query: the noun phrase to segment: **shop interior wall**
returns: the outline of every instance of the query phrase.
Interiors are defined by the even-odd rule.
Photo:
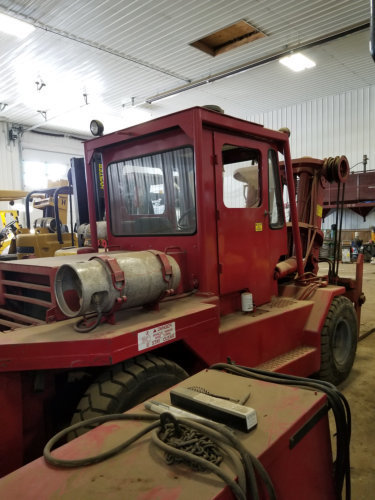
[[[250,115],[248,119],[272,129],[287,127],[291,130],[290,142],[292,158],[298,158],[304,156],[309,156],[322,159],[329,156],[346,155],[353,173],[363,171],[363,154],[368,156],[367,170],[375,170],[375,86],[367,86],[352,91],[304,102],[274,110],[266,113]],[[344,210],[343,228],[347,230],[368,230],[375,225],[375,210],[372,210],[365,220],[359,215],[350,210]],[[325,218],[322,227],[329,229],[336,221],[336,216],[334,212]]]
[[[17,139],[13,140],[9,140],[9,130],[11,125],[5,122],[0,122],[0,163],[1,167],[0,188],[2,190],[24,189],[28,192],[29,188],[25,185],[24,170],[25,162],[31,162],[40,163],[42,169],[46,165],[65,165],[65,169],[58,169],[63,172],[62,178],[65,178],[70,165],[70,159],[73,157],[83,157],[83,140],[79,138],[69,136],[64,134],[36,131],[27,131],[19,135]],[[20,220],[23,225],[25,224],[25,213],[24,200],[16,201],[14,208],[18,209],[20,213]],[[11,208],[7,202],[0,202],[0,208],[4,210]],[[40,212],[38,209],[33,217],[40,217]]]

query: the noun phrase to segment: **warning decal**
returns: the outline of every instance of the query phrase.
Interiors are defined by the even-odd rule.
[[[140,351],[176,338],[175,322],[170,323],[166,324],[144,331],[138,333],[138,350]]]

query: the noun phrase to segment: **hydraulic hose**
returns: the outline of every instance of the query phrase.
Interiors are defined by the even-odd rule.
[[[345,481],[345,496],[346,500],[350,500],[351,496],[350,471],[350,448],[351,426],[351,417],[349,405],[345,397],[338,390],[334,385],[328,382],[309,379],[283,374],[255,369],[228,363],[219,363],[211,366],[210,369],[224,370],[231,373],[268,382],[299,387],[310,390],[319,391],[325,393],[329,404],[334,414],[336,426],[336,443],[337,447],[335,465],[334,479],[337,498],[342,498],[342,492]]]

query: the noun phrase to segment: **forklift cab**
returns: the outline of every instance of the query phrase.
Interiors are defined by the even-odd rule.
[[[99,171],[103,173],[101,182],[104,192],[103,212],[107,225],[109,250],[139,250],[152,249],[179,254],[184,292],[194,289],[216,295],[229,304],[228,311],[238,309],[240,295],[244,290],[253,293],[255,304],[267,303],[277,292],[277,282],[274,277],[275,266],[287,252],[287,241],[277,153],[282,152],[287,137],[283,134],[265,129],[261,126],[201,108],[192,108],[89,141],[85,145],[85,151],[88,186],[95,185],[94,165],[99,163]],[[90,220],[95,220],[95,206],[91,201]],[[88,202],[96,197],[93,190]],[[90,231],[95,235],[96,228],[92,226]]]

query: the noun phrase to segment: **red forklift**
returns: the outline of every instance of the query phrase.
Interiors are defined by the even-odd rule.
[[[362,259],[357,262],[355,279],[339,278],[337,261],[329,262],[329,273],[319,276],[319,252],[323,242],[321,226],[323,191],[327,182],[337,182],[342,189],[350,170],[345,156],[321,160],[310,158],[291,160],[287,134],[204,108],[195,107],[87,141],[84,146],[90,229],[90,246],[82,246],[76,255],[0,262],[0,323],[4,330],[0,335],[0,395],[2,403],[0,434],[0,470],[3,475],[40,455],[47,438],[62,426],[99,415],[122,412],[212,364],[230,359],[232,363],[300,376],[315,375],[334,384],[340,384],[349,374],[355,359],[362,295]],[[106,236],[98,238],[97,227],[106,226]]]

